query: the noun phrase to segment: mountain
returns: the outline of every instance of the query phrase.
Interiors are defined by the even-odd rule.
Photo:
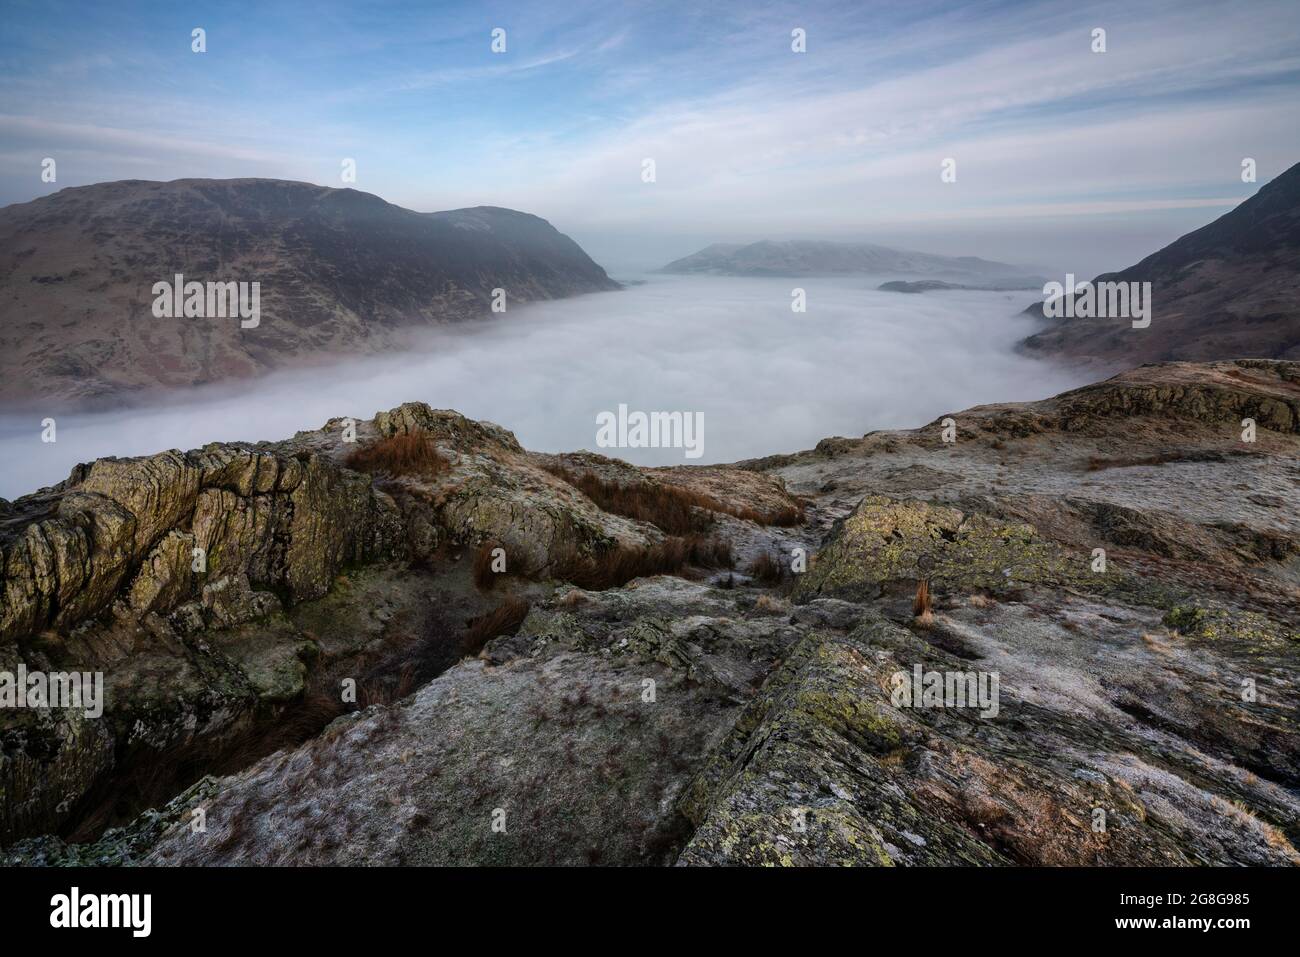
[[[1042,279],[1034,275],[1035,270],[971,257],[949,257],[894,249],[873,244],[797,240],[784,242],[762,241],[746,245],[716,244],[664,266],[660,271],[666,273],[747,276],[812,276],[821,275],[894,274],[962,281],[983,281],[1026,288],[1041,288]]]
[[[229,443],[77,466],[63,483],[0,505],[0,673],[103,673],[103,713],[0,707],[0,863],[191,864],[1278,865],[1300,864],[1300,586],[1295,464],[1300,453],[1300,363],[1245,360],[1148,366],[1039,402],[978,406],[913,429],[825,439],[812,450],[727,466],[642,468],[590,453],[530,454],[504,428],[412,402],[357,423],[357,444],[339,442],[341,419],[277,443]],[[497,808],[508,810],[509,841],[487,826]],[[1244,416],[1259,422],[1254,443],[1239,437]],[[196,807],[205,809],[207,833],[192,830]],[[924,580],[929,608],[913,605]]]
[[[936,280],[920,280],[918,281],[891,281],[883,283],[877,287],[879,291],[895,292],[907,294],[917,294],[934,291],[957,291],[964,290],[997,291],[1011,292],[1032,287],[1028,284],[996,285],[975,285],[952,283]]]
[[[1298,163],[1258,190],[1255,195],[1215,221],[1184,236],[1125,270],[1096,277],[1095,282],[1151,282],[1151,322],[1147,328],[1134,328],[1128,319],[1055,319],[1052,326],[1025,339],[1021,347],[1028,353],[1077,360],[1090,360],[1107,366],[1131,366],[1146,362],[1176,360],[1210,360],[1243,357],[1300,359],[1300,167]],[[1042,317],[1042,302],[1031,305],[1025,312]]]
[[[357,190],[265,179],[189,180],[167,182],[123,181],[66,189],[34,201],[0,208],[0,404],[118,400],[138,391],[246,378],[292,364],[398,348],[416,329],[489,316],[493,288],[506,289],[506,305],[619,288],[578,245],[538,217],[502,208],[482,207],[434,213],[413,212]],[[260,282],[260,321],[254,329],[228,318],[155,318],[153,284],[172,281],[178,273],[188,282]]]

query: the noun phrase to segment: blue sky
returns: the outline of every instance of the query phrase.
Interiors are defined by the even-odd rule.
[[[358,187],[410,208],[429,210],[484,203],[523,209],[547,217],[614,270],[654,266],[709,242],[800,237],[876,240],[942,253],[973,254],[1090,272],[1124,265],[1223,212],[1258,187],[1239,178],[1242,158],[1256,159],[1260,184],[1300,159],[1300,3],[1286,2],[1022,3],[586,3],[275,3],[167,4],[6,2],[0,42],[0,203],[24,201],[62,187],[123,178],[271,176],[339,186],[342,159],[356,159]],[[949,156],[957,161],[957,182],[941,183],[940,164]],[[58,183],[41,183],[40,162],[57,159]],[[190,52],[194,27],[206,29],[207,53]],[[791,29],[807,32],[807,53],[791,52]],[[491,52],[491,30],[506,29],[506,53]],[[1092,29],[1106,29],[1107,52],[1092,52]],[[640,179],[645,158],[655,159],[657,182]]]

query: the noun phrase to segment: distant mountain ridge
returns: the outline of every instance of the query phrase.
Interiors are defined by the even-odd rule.
[[[1207,361],[1235,358],[1300,359],[1300,164],[1295,164],[1229,212],[1122,271],[1098,276],[1094,282],[1151,282],[1151,326],[1134,329],[1128,320],[1064,319],[1022,341],[1023,352],[1119,367],[1159,361]],[[1025,312],[1043,317],[1043,303],[1037,301]]]
[[[896,292],[910,294],[917,294],[934,291],[957,291],[968,290],[991,291],[1021,291],[1033,287],[1025,284],[1011,285],[998,285],[994,284],[980,285],[959,284],[935,280],[920,280],[918,281],[891,281],[883,283],[877,287],[878,291]]]
[[[288,365],[398,349],[413,330],[489,316],[494,289],[504,289],[507,309],[520,303],[620,288],[577,244],[538,216],[490,206],[431,213],[413,212],[358,190],[268,179],[190,179],[165,182],[131,180],[65,189],[37,200],[0,209],[0,403],[114,401],[141,391],[246,378]],[[154,318],[152,286],[178,274],[191,282],[260,282],[261,323],[254,329],[241,329],[238,319]]]
[[[1041,285],[1042,279],[1033,268],[985,260],[971,256],[951,257],[897,249],[874,244],[805,240],[777,241],[765,240],[749,244],[713,244],[689,256],[674,261],[661,268],[662,273],[749,276],[790,276],[884,274],[937,278],[970,282],[979,281],[1016,282],[1022,286]]]

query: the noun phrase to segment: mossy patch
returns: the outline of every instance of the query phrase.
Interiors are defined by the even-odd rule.
[[[147,810],[126,826],[109,829],[96,842],[81,844],[67,844],[57,837],[50,835],[23,840],[0,852],[0,866],[129,866],[140,862],[164,834],[176,827],[189,827],[195,820],[193,810],[211,799],[217,790],[217,779],[205,776],[160,808]]]
[[[888,583],[928,579],[938,588],[1000,592],[1031,585],[1064,584],[1078,582],[1087,566],[1081,559],[1068,555],[1052,543],[1041,538],[1031,525],[997,520],[978,513],[967,515],[956,509],[917,501],[898,501],[882,496],[870,496],[845,520],[836,537],[807,574],[796,584],[795,601],[805,601],[817,596],[841,597],[850,600],[871,600],[879,596]]]
[[[1161,619],[1164,625],[1186,636],[1215,641],[1224,640],[1252,644],[1286,641],[1300,641],[1300,636],[1294,628],[1288,628],[1260,614],[1243,610],[1216,608],[1192,605],[1176,605]]]

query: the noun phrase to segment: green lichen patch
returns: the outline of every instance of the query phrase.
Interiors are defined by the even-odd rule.
[[[882,496],[868,496],[844,522],[834,540],[795,588],[795,601],[805,601],[817,595],[871,601],[890,583],[928,579],[937,587],[970,591],[983,590],[998,592],[1030,585],[1065,584],[1079,580],[1086,565],[1050,542],[1042,539],[1031,525],[996,520],[978,513],[966,515],[957,509],[918,501],[898,501]]]
[[[204,777],[160,808],[147,810],[126,826],[109,829],[96,842],[81,844],[68,844],[57,837],[50,835],[26,839],[0,851],[0,866],[50,866],[83,867],[127,866],[139,863],[164,834],[179,828],[198,828],[207,826],[203,815],[194,813],[217,791],[217,779]]]
[[[1263,644],[1285,641],[1300,642],[1300,633],[1260,614],[1239,609],[1230,609],[1190,605],[1176,605],[1164,616],[1162,623],[1186,636],[1215,641],[1223,640],[1249,644]]]

